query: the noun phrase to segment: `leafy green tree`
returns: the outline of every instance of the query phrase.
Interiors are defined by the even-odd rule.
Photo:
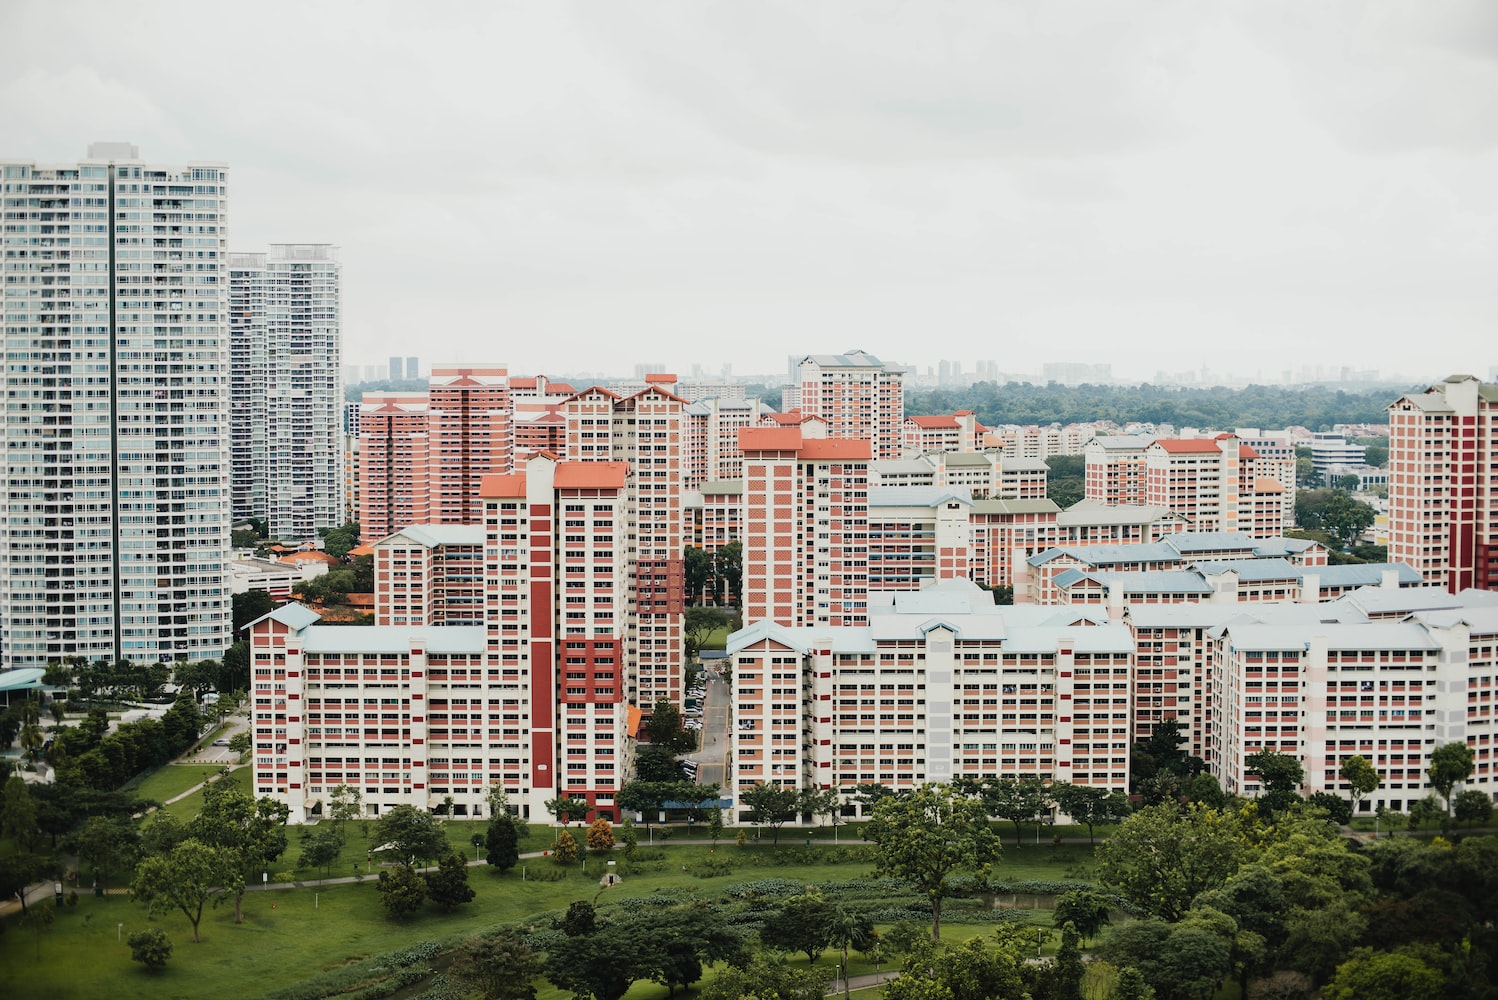
[[[1464,791],[1455,796],[1454,816],[1457,821],[1471,825],[1483,825],[1491,819],[1493,812],[1492,802],[1487,793],[1473,789]]]
[[[1245,856],[1237,821],[1219,812],[1194,803],[1182,810],[1166,805],[1144,807],[1132,814],[1098,850],[1098,871],[1103,883],[1128,899],[1142,913],[1175,922],[1183,917],[1198,894],[1222,885],[1238,868]]]
[[[449,843],[440,821],[430,813],[415,809],[412,805],[401,804],[383,812],[375,824],[373,836],[378,845],[387,845],[394,856],[409,867],[419,862],[445,856],[450,850]]]
[[[244,592],[232,594],[233,631],[235,636],[239,636],[248,625],[275,610],[276,600],[265,590],[252,589]]]
[[[714,850],[724,830],[721,809],[713,808],[708,811],[707,828]]]
[[[1082,1000],[1082,984],[1085,973],[1085,969],[1079,945],[1079,933],[1071,923],[1063,923],[1061,934],[1061,942],[1055,962],[1056,982],[1055,997],[1059,1000]]]
[[[229,748],[233,753],[242,754],[249,752],[251,748],[251,740],[250,736],[247,732],[239,731],[229,738]]]
[[[13,775],[6,780],[0,802],[0,836],[13,839],[23,851],[35,846],[39,838],[36,806],[32,799],[26,783],[19,775]]]
[[[71,841],[71,845],[82,861],[87,862],[100,886],[107,885],[111,868],[129,868],[139,855],[141,837],[134,822],[126,817],[99,815],[89,817]]]
[[[1055,455],[1047,457],[1045,461],[1048,469],[1046,491],[1046,496],[1064,510],[1074,505],[1083,499],[1085,494],[1085,457],[1080,455],[1070,456]]]
[[[1407,954],[1375,952],[1368,949],[1358,949],[1349,959],[1338,966],[1335,973],[1322,989],[1322,1000],[1406,1000],[1417,997],[1437,997],[1443,995],[1444,975],[1419,959]]]
[[[344,826],[347,822],[360,819],[362,815],[361,793],[358,788],[347,784],[339,784],[329,791],[329,817],[339,832],[341,837],[344,833]]]
[[[359,525],[355,522],[349,522],[339,527],[328,531],[323,535],[323,549],[327,554],[339,559],[343,559],[347,557],[350,550],[358,546],[359,542]]]
[[[835,828],[841,821],[842,800],[839,791],[833,788],[820,788],[809,786],[802,789],[797,807],[798,811],[815,819],[824,815]]]
[[[741,803],[749,808],[749,819],[751,823],[768,827],[772,833],[772,843],[778,844],[778,831],[785,822],[794,819],[800,802],[800,794],[797,789],[759,782],[747,789],[741,790],[739,798]]]
[[[426,883],[409,863],[402,862],[379,873],[376,887],[381,904],[392,918],[401,920],[421,910],[428,890]]]
[[[470,902],[475,898],[475,891],[469,886],[469,874],[465,859],[454,851],[438,861],[437,871],[425,874],[427,897],[443,910],[452,911],[460,904]]]
[[[720,587],[726,588],[728,599],[738,605],[741,601],[743,578],[743,550],[741,542],[733,541],[722,546],[714,553],[715,589],[714,599],[718,603],[725,603]]]
[[[636,752],[635,767],[637,779],[643,782],[669,782],[681,779],[682,771],[675,752],[670,746],[651,743],[639,747]]]
[[[1089,832],[1089,842],[1095,844],[1094,824],[1119,822],[1130,814],[1127,796],[1120,792],[1112,792],[1103,788],[1055,781],[1050,790],[1051,797],[1059,807],[1072,821],[1085,824]],[[1083,931],[1084,938],[1092,936]]]
[[[1271,750],[1262,750],[1245,756],[1245,768],[1248,773],[1259,778],[1263,792],[1259,799],[1261,807],[1275,813],[1284,811],[1300,800],[1300,790],[1304,782],[1304,769],[1298,757]]]
[[[60,872],[59,866],[53,858],[26,853],[0,854],[0,899],[20,898],[23,914],[27,909],[24,889],[45,877],[54,876]]]
[[[986,873],[1002,854],[998,839],[989,827],[982,802],[963,795],[948,784],[932,783],[913,790],[905,796],[884,798],[875,804],[873,817],[864,831],[865,838],[874,842],[876,849],[876,869],[880,874],[908,879],[932,903],[932,940],[939,939],[942,901],[953,893],[952,877],[962,872]]]
[[[149,970],[154,972],[164,968],[172,953],[172,943],[164,931],[156,927],[149,930],[134,932],[128,937],[126,944],[130,947],[132,960],[142,963]]]
[[[885,985],[884,996],[887,1000],[1014,1000],[1027,995],[1018,962],[1013,955],[1002,949],[989,950],[981,939],[975,937],[955,947],[940,951],[930,944],[920,946],[906,957],[903,968],[905,974]]]
[[[735,621],[735,615],[730,611],[718,606],[690,606],[685,610],[683,622],[683,642],[685,655],[689,661],[694,661],[707,640],[719,629],[731,627]]]
[[[298,867],[307,868],[322,869],[325,877],[331,874],[331,865],[340,858],[344,843],[344,837],[334,828],[317,827],[308,833],[303,840],[303,848],[298,861]]]
[[[55,911],[51,903],[44,903],[23,911],[20,921],[21,925],[32,930],[35,935],[36,957],[40,961],[40,942],[43,931],[51,926],[55,919]]]
[[[568,864],[577,860],[579,848],[576,840],[569,831],[564,829],[560,833],[553,849],[553,857],[558,864]]]
[[[224,849],[239,867],[241,875],[235,897],[235,923],[243,923],[242,902],[245,887],[256,874],[266,871],[285,852],[287,845],[286,825],[290,807],[269,797],[256,798],[247,791],[226,781],[217,781],[204,786],[201,810],[187,825],[187,835],[205,844]]]
[[[703,600],[706,594],[709,581],[712,575],[712,556],[699,546],[686,545],[683,551],[683,569],[685,590],[690,601],[695,602]],[[691,660],[696,653],[687,652],[687,658]]]
[[[490,819],[486,835],[487,863],[503,874],[512,869],[519,861],[518,839],[514,824],[510,822],[507,815],[497,815]]]
[[[1355,813],[1360,800],[1378,789],[1381,784],[1381,778],[1370,762],[1362,755],[1355,755],[1344,760],[1340,769],[1340,776],[1349,786],[1352,808]]]
[[[1303,529],[1325,531],[1335,540],[1337,548],[1346,549],[1373,525],[1376,515],[1375,508],[1353,498],[1343,490],[1328,488],[1298,491],[1295,502],[1297,522]]]
[[[1284,944],[1276,951],[1277,963],[1307,974],[1315,981],[1324,980],[1348,952],[1361,938],[1368,925],[1366,917],[1355,908],[1355,903],[1339,897],[1318,910],[1295,908],[1287,915],[1285,923],[1286,935]]]
[[[988,814],[1009,821],[1013,824],[1016,838],[1016,848],[1021,846],[1021,823],[1028,821],[1036,821],[1047,808],[1047,791],[1041,778],[1035,775],[989,776],[984,779],[981,788],[982,802]]]
[[[658,700],[643,728],[645,736],[651,744],[677,750],[689,750],[694,744],[694,738],[691,733],[683,729],[681,713],[677,706],[665,699]]]
[[[721,970],[715,980],[704,987],[701,994],[702,1000],[745,1000],[752,997],[758,1000],[824,1000],[832,973],[828,967],[793,967],[779,953],[757,953],[744,968],[727,967]]]
[[[564,826],[573,821],[583,819],[591,807],[586,799],[573,796],[560,796],[549,800],[544,803],[546,809],[551,812],[559,824]]]
[[[818,893],[813,891],[785,899],[776,915],[766,920],[760,934],[764,946],[789,951],[802,951],[807,955],[809,964],[815,963],[817,957],[831,945],[833,939],[832,926],[834,907]]]
[[[1431,786],[1439,793],[1445,804],[1447,821],[1451,817],[1453,802],[1452,790],[1456,785],[1465,781],[1473,773],[1474,757],[1472,749],[1464,743],[1453,742],[1436,747],[1430,755],[1430,764],[1427,771]]]
[[[835,903],[828,922],[830,930],[830,944],[841,951],[841,976],[843,980],[845,997],[850,993],[848,970],[849,949],[854,948],[863,951],[876,939],[876,932],[872,920],[868,914],[855,910],[840,903]]]
[[[1113,1000],[1156,1000],[1155,990],[1149,986],[1140,970],[1132,966],[1121,969],[1117,978],[1112,996]]]
[[[204,905],[211,901],[216,907],[229,895],[240,896],[245,886],[244,873],[240,860],[232,850],[207,844],[191,838],[178,843],[168,854],[146,857],[137,865],[131,892],[137,900],[144,902],[153,917],[175,909],[180,910],[192,923],[194,944],[200,942],[199,929]]]
[[[534,1000],[536,992],[533,982],[542,973],[542,964],[538,955],[527,943],[523,934],[511,929],[502,929],[492,933],[469,938],[458,948],[449,972],[459,981],[477,990],[484,1000]]]
[[[1056,896],[1052,920],[1053,925],[1059,928],[1069,924],[1074,927],[1084,941],[1095,938],[1102,929],[1110,923],[1111,902],[1108,897],[1094,889],[1077,889]]]
[[[250,657],[249,641],[241,639],[234,642],[224,654],[222,661],[223,671],[220,682],[222,689],[240,692],[247,690],[250,683],[249,655]]]

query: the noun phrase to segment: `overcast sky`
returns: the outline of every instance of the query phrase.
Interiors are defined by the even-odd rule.
[[[1043,361],[1108,362],[1124,377],[1197,369],[1270,379],[1303,364],[1349,365],[1414,378],[1489,372],[1498,354],[1498,2],[987,2],[373,3],[3,1],[0,5],[0,155],[50,163],[81,160],[90,140],[130,140],[149,162],[225,161],[231,166],[230,248],[253,252],[273,242],[332,242],[343,248],[345,360],[372,364],[395,352],[433,361],[507,362],[514,373],[630,372],[637,361],[747,373],[784,371],[786,354],[860,349],[914,366],[994,358],[1004,371],[1036,371]]]

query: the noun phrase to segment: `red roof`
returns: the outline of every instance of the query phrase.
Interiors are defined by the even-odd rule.
[[[321,562],[331,564],[341,562],[338,558],[325,552],[317,551],[302,551],[279,557],[281,562],[294,563]]]
[[[906,416],[906,423],[913,423],[918,427],[925,429],[956,429],[958,425],[954,416]]]
[[[761,451],[798,451],[802,444],[802,436],[799,426],[794,427],[743,427],[738,430],[739,447],[742,452]]]
[[[678,380],[674,374],[669,374],[660,373],[656,374],[647,374],[644,380],[649,384],[675,384]]]
[[[503,498],[507,499],[524,498],[526,494],[526,478],[523,472],[513,474],[504,474],[486,475],[482,477],[478,495],[483,498]]]
[[[1285,488],[1281,483],[1274,479],[1266,477],[1259,477],[1255,479],[1254,488],[1254,492],[1262,494],[1283,493]]]
[[[764,415],[764,419],[775,424],[794,426],[798,426],[802,423],[804,418],[799,411],[790,411],[786,413],[770,413]]]
[[[1240,459],[1257,459],[1259,456],[1257,452],[1247,445],[1240,445],[1239,455]]]
[[[553,486],[557,489],[623,489],[630,464],[622,461],[578,461],[560,463],[556,468]]]
[[[801,458],[819,460],[870,460],[872,456],[872,445],[870,441],[862,439],[810,439],[803,442],[800,452]]]
[[[1218,453],[1220,449],[1215,439],[1160,439],[1155,442],[1162,450],[1172,454],[1208,453]]]

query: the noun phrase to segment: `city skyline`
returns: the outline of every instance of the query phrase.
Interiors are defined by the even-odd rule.
[[[1493,190],[1498,13],[1483,4],[1427,6],[1163,5],[1122,13],[1108,5],[727,7],[713,6],[463,8],[445,21],[410,20],[407,7],[329,5],[301,12],[291,34],[275,16],[222,24],[168,3],[130,12],[79,3],[66,49],[23,45],[0,72],[0,153],[44,163],[73,162],[88,141],[129,140],[162,161],[223,160],[236,170],[231,250],[295,240],[344,247],[347,357],[361,362],[418,352],[432,365],[505,358],[514,371],[543,371],[557,342],[592,368],[624,371],[644,351],[684,374],[696,363],[775,372],[778,357],[802,350],[864,350],[899,364],[998,357],[1002,371],[1027,371],[1063,357],[1108,364],[1122,381],[1196,369],[1273,376],[1312,363],[1431,380],[1455,370],[1488,374],[1498,248]],[[0,16],[11,38],[39,34],[56,17],[56,5],[11,3]],[[176,53],[169,65],[135,58],[145,36]]]

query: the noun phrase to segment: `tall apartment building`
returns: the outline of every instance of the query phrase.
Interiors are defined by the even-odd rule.
[[[477,524],[482,511],[478,488],[484,476],[511,472],[513,461],[512,426],[507,369],[503,366],[475,367],[433,367],[428,392],[431,517],[432,523]]]
[[[738,433],[745,464],[744,567],[743,607],[746,621],[771,621],[788,627],[862,625],[867,623],[868,581],[868,466],[871,450],[868,441],[805,437],[801,428],[745,428]]]
[[[568,794],[587,799],[600,814],[619,820],[613,800],[623,774],[627,726],[633,713],[624,698],[626,660],[620,628],[626,589],[627,468],[623,462],[560,463],[538,455],[519,473],[491,476],[480,485],[485,507],[480,525],[414,527],[376,544],[378,618],[430,616],[428,623],[378,625],[353,629],[318,624],[318,615],[297,604],[285,605],[251,625],[255,793],[285,801],[298,824],[326,814],[331,790],[342,783],[361,789],[364,813],[375,816],[399,804],[431,810],[451,797],[454,816],[482,817],[490,785],[501,784],[524,816],[540,818],[546,800]],[[482,553],[476,591],[463,582],[463,604],[477,593],[487,625],[463,625],[441,583],[469,575],[475,544]],[[421,563],[435,571],[419,582]],[[419,584],[402,594],[401,581]]]
[[[366,539],[381,539],[410,524],[425,524],[431,522],[429,401],[425,393],[365,393],[361,403],[359,433],[359,520],[361,536]]]
[[[684,483],[688,489],[695,489],[709,481],[742,478],[743,462],[738,446],[738,429],[757,425],[769,408],[757,398],[740,398],[710,397],[690,403],[685,410],[686,432]]]
[[[797,366],[798,381],[797,408],[803,414],[819,416],[827,422],[829,438],[869,440],[875,459],[898,458],[902,447],[904,414],[903,369],[886,364],[864,351],[853,351],[846,354],[805,356]]]
[[[1406,394],[1389,407],[1389,558],[1412,565],[1426,580],[1456,593],[1467,588],[1498,590],[1498,449],[1498,385],[1481,382],[1473,376],[1455,375],[1421,393]]]
[[[289,540],[317,538],[320,530],[340,526],[346,519],[343,428],[344,408],[341,360],[340,289],[341,269],[336,248],[325,244],[277,244],[267,253],[229,254],[231,393],[230,437],[233,517],[265,519],[270,537]]]
[[[229,313],[226,241],[228,172],[222,163],[193,163],[179,167],[147,164],[129,143],[96,143],[78,163],[42,164],[25,160],[0,160],[0,316],[4,337],[4,472],[0,508],[0,668],[39,666],[64,657],[146,660],[194,660],[221,655],[230,642],[229,543]]]
[[[624,398],[598,386],[572,396],[560,409],[566,420],[566,459],[581,462],[627,462],[631,470],[628,500],[634,517],[626,547],[631,554],[630,576],[633,584],[624,655],[635,668],[630,676],[630,699],[647,714],[663,698],[679,705],[682,693],[682,618],[685,607],[683,552],[688,536],[683,501],[686,426],[685,403],[647,375],[651,387]]]
[[[981,448],[990,429],[979,422],[973,411],[963,410],[949,415],[906,416],[902,422],[902,454],[913,457],[935,452],[975,452]]]

